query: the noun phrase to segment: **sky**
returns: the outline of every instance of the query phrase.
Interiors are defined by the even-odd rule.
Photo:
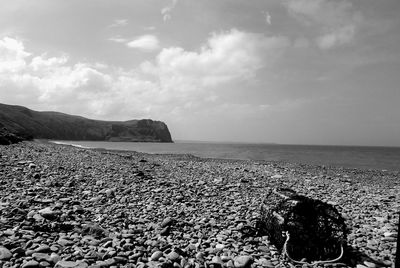
[[[166,122],[174,140],[185,140],[306,144],[400,146],[400,0],[128,0],[0,0],[0,102],[25,106],[38,111],[56,111],[103,120],[125,120],[147,118]]]

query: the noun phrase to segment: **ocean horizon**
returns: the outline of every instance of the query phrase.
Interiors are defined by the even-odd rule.
[[[367,170],[371,169],[377,170],[400,171],[400,147],[359,146],[327,145],[304,145],[265,143],[225,142],[187,141],[178,140],[173,143],[127,142],[85,141],[58,141],[50,141],[59,144],[64,144],[84,148],[98,148],[112,150],[134,151],[138,152],[154,154],[189,154],[204,158],[263,161],[284,162],[303,164],[331,166],[335,167],[352,168]]]

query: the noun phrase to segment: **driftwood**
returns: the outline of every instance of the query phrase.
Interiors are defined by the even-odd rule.
[[[290,189],[278,189],[276,190],[271,190],[264,199],[261,207],[261,216],[257,226],[259,234],[269,236],[270,241],[290,259],[294,260],[311,262],[333,260],[337,260],[343,255],[343,248],[346,244],[347,234],[348,231],[343,218],[334,206],[305,196],[299,195],[294,191]]]

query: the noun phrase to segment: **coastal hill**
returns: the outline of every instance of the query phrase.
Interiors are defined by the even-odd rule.
[[[78,140],[107,141],[154,142],[172,142],[171,136],[167,126],[165,123],[148,119],[123,121],[105,121],[88,119],[80,116],[75,116],[57,112],[39,112],[21,106],[0,104],[0,128],[24,139],[33,139]]]

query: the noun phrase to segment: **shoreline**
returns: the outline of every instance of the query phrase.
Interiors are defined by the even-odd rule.
[[[88,149],[41,141],[23,143],[0,147],[0,214],[0,242],[13,256],[1,261],[4,267],[23,266],[30,262],[38,267],[49,267],[62,260],[81,265],[75,267],[157,267],[164,265],[185,268],[209,265],[220,259],[223,267],[233,267],[240,256],[251,259],[253,266],[271,267],[287,264],[269,242],[267,237],[245,237],[243,227],[252,226],[259,215],[259,205],[267,189],[271,187],[291,187],[299,193],[327,202],[338,207],[351,231],[347,242],[358,254],[348,266],[362,265],[366,267],[372,262],[376,267],[394,265],[395,248],[397,239],[398,211],[400,207],[400,183],[398,179],[398,172],[339,168],[269,161],[210,159],[187,155],[150,154],[130,151],[117,151],[105,149]]]
[[[98,147],[93,147],[85,146],[78,144],[74,144],[73,141],[61,141],[47,140],[43,142],[45,142],[57,144],[62,145],[66,145],[73,146],[79,148],[98,150],[102,150],[122,152],[136,152],[145,154],[156,155],[174,156],[179,155],[190,155],[194,157],[212,160],[241,161],[251,161],[265,163],[276,163],[281,164],[290,163],[295,165],[316,166],[320,166],[332,169],[355,170],[359,170],[368,172],[372,171],[381,172],[386,172],[399,175],[400,173],[400,168],[396,169],[388,168],[378,168],[362,167],[358,165],[350,165],[346,166],[339,164],[331,164],[303,162],[294,161],[286,160],[271,160],[261,159],[239,158],[217,157],[219,156],[211,157],[213,156],[196,155],[193,153],[186,153],[182,152],[172,153],[168,153],[146,152],[127,149],[113,149]],[[347,148],[356,147],[360,146],[338,146],[341,147]],[[385,147],[367,147],[363,146],[363,148],[387,148]],[[321,147],[336,147],[334,146],[326,145]],[[396,147],[386,147],[389,148],[398,148]],[[320,145],[314,145],[318,147]]]

